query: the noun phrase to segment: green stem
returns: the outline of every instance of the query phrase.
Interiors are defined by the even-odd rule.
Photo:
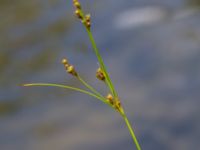
[[[106,82],[109,88],[114,96],[114,97],[118,97],[113,84],[108,73],[105,65],[102,58],[96,45],[96,43],[92,34],[90,30],[86,27],[87,32],[93,48],[97,57],[98,60],[100,64],[100,66],[105,74],[106,80]],[[134,143],[135,143],[137,150],[141,150],[141,148],[134,132],[132,127],[131,126],[129,121],[127,117],[123,111],[121,114],[123,117],[124,121],[125,121],[131,135]]]
[[[26,87],[31,86],[44,86],[57,87],[64,88],[76,91],[89,95],[98,99],[107,104],[106,100],[103,98],[97,95],[82,89],[70,86],[58,84],[48,83],[32,83],[28,84],[24,84],[23,86],[28,86]]]
[[[118,98],[118,96],[113,84],[107,71],[106,67],[100,54],[95,41],[91,31],[90,32],[90,28],[89,28],[83,23],[85,27],[87,32],[93,48],[98,60],[100,64],[100,66],[105,75],[106,81],[106,83],[114,97],[117,98]],[[127,126],[132,137],[134,143],[135,143],[137,150],[141,150],[141,148],[137,139],[129,121],[125,113],[124,112],[123,107],[119,112],[122,116]],[[85,84],[83,84],[87,87],[92,91],[98,95],[99,94],[95,92],[97,91],[93,91],[93,88],[92,88],[86,84]],[[81,9],[80,12],[81,15],[83,19],[84,17],[84,13]],[[108,104],[115,109],[110,103],[106,103]],[[81,20],[84,21],[86,20]],[[84,81],[82,82],[84,83]]]
[[[117,97],[117,92],[116,92],[113,84],[108,73],[105,65],[102,58],[96,45],[96,43],[92,34],[90,30],[86,27],[86,30],[88,34],[90,40],[95,53],[100,64],[101,69],[102,69],[105,74],[106,80],[106,82],[109,88],[114,96],[115,97]]]
[[[113,84],[108,73],[105,65],[102,58],[96,45],[96,43],[92,34],[92,33],[88,27],[83,23],[83,24],[85,27],[87,32],[93,48],[98,60],[100,64],[100,66],[104,73],[106,78],[106,83],[108,86],[111,92],[114,96],[114,97],[118,97]],[[83,19],[85,16],[85,15],[83,11],[84,10],[80,10],[80,14],[82,17]],[[84,21],[85,21],[85,19],[81,20]]]
[[[27,87],[32,86],[41,86],[56,87],[63,88],[72,90],[80,92],[88,95],[98,99],[104,103],[108,105],[112,108],[114,108],[113,105],[110,104],[104,97],[100,96],[97,95],[85,90],[78,88],[70,86],[58,84],[48,83],[31,83],[27,84],[23,84],[23,86]]]
[[[135,143],[137,150],[141,150],[141,149],[140,145],[137,139],[133,129],[125,113],[123,114],[122,115],[122,116],[124,120],[125,121],[131,135],[134,143]]]
[[[89,89],[95,94],[100,97],[105,98],[91,86],[86,82],[79,76],[77,77],[79,81]]]

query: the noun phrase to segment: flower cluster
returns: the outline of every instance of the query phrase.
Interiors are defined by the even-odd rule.
[[[78,75],[74,67],[74,66],[69,64],[67,59],[65,57],[62,61],[63,64],[67,72],[72,75],[77,77]]]
[[[75,77],[79,80],[87,87],[92,91],[98,95],[96,96],[98,96],[102,97],[105,101],[106,102],[109,104],[118,111],[121,112],[123,111],[121,105],[121,103],[119,99],[115,97],[113,97],[113,95],[109,93],[108,94],[106,97],[101,96],[101,94],[100,94],[92,87],[81,78],[78,74],[73,65],[69,64],[68,60],[65,57],[62,61],[62,63],[64,66],[67,72],[68,73]],[[105,77],[104,73],[101,68],[98,68],[96,72],[96,77],[101,81],[105,81],[106,77]]]
[[[105,76],[101,68],[99,67],[96,72],[96,76],[99,80],[104,81],[105,81]]]
[[[75,77],[82,83],[96,96],[104,102],[108,104],[114,108],[116,110],[122,114],[124,113],[122,108],[121,103],[117,95],[114,90],[114,86],[112,84],[109,76],[103,63],[103,61],[99,53],[98,52],[97,48],[95,48],[97,57],[100,63],[100,67],[97,69],[96,74],[96,78],[103,82],[107,85],[110,90],[110,92],[108,92],[107,96],[103,96],[91,86],[85,81],[80,77],[74,68],[74,66],[69,64],[67,59],[64,58],[62,61],[67,72]],[[91,18],[90,14],[87,14],[85,15],[82,9],[82,7],[79,1],[77,0],[73,0],[73,4],[75,9],[75,14],[78,19],[80,19],[83,24],[86,28],[89,33],[90,33],[91,21],[90,17]]]
[[[107,100],[117,111],[122,112],[123,110],[122,109],[120,100],[117,98],[113,98],[113,96],[109,93],[106,97]]]
[[[81,5],[79,1],[77,0],[73,0],[73,4],[75,8],[75,14],[77,17],[78,18],[79,18],[84,25],[85,25],[88,30],[90,29],[91,25],[91,19],[89,18],[91,18],[90,14],[83,15],[85,14],[83,13]]]

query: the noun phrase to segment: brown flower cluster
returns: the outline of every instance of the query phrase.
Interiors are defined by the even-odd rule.
[[[90,14],[83,15],[85,14],[83,13],[81,5],[79,1],[77,0],[73,0],[73,4],[75,8],[75,15],[76,15],[78,19],[80,19],[83,24],[88,28],[86,29],[90,29],[91,25],[91,19],[89,18],[91,18]]]
[[[62,61],[63,64],[67,72],[72,75],[77,77],[78,75],[73,65],[70,65],[67,59],[65,57]]]

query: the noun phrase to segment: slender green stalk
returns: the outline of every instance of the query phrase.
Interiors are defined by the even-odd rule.
[[[100,67],[101,65],[103,71],[104,71],[106,78],[108,81],[107,83],[111,91],[116,98],[117,96],[117,92],[116,92],[113,84],[108,73],[107,72],[107,71],[102,58],[96,45],[96,43],[91,32],[88,28],[86,28],[87,32],[93,48],[100,64]],[[131,126],[129,121],[125,113],[123,112],[121,112],[123,118],[128,128],[134,143],[135,143],[137,150],[141,150],[139,143],[133,130],[132,126]]]
[[[91,86],[79,76],[77,76],[78,80],[89,89],[98,96],[104,98],[104,97]]]
[[[118,96],[113,84],[107,71],[106,67],[102,58],[100,54],[95,41],[91,31],[90,32],[90,28],[89,28],[84,24],[85,27],[90,40],[95,53],[100,64],[100,66],[103,71],[105,75],[106,80],[106,84],[107,84],[111,92],[114,96],[116,98],[118,98]],[[122,116],[128,128],[134,143],[135,143],[137,150],[141,150],[141,148],[137,139],[134,132],[126,115],[121,105],[120,108],[121,106],[121,111],[118,111]],[[80,8],[80,14],[84,19],[84,14],[82,10]]]
[[[52,87],[56,87],[68,89],[80,92],[88,95],[98,99],[104,103],[108,105],[112,108],[114,107],[104,98],[105,97],[99,96],[97,95],[85,90],[78,88],[70,86],[60,84],[48,83],[30,83],[28,84],[23,84],[22,86],[28,87],[33,86],[43,86]]]
[[[102,58],[96,45],[96,43],[93,36],[91,32],[87,27],[86,30],[88,34],[90,40],[95,53],[100,64],[100,66],[105,74],[106,80],[107,85],[108,83],[109,88],[114,96],[114,97],[118,97],[117,94],[117,93],[112,82],[108,73],[105,65]]]
[[[32,86],[43,86],[54,87],[58,87],[72,90],[80,92],[91,96],[100,100],[105,103],[107,103],[105,99],[105,98],[100,97],[97,95],[85,90],[78,88],[70,86],[58,84],[48,83],[32,83],[28,84],[24,84],[23,86],[27,86],[25,87]]]
[[[102,69],[105,73],[106,79],[108,80],[107,83],[112,93],[115,97],[118,97],[112,82],[107,71],[102,58],[99,52],[94,39],[92,34],[90,30],[86,28],[87,32],[89,36],[89,38],[91,42],[93,48],[95,52],[101,67],[102,67]],[[128,128],[134,143],[135,143],[137,150],[141,150],[141,148],[134,132],[126,115],[124,112],[121,112],[121,114]]]
[[[126,115],[124,113],[122,116],[125,122],[132,137],[134,143],[135,143],[137,150],[141,150],[140,144],[139,143],[137,139],[133,129]]]
[[[106,82],[111,92],[114,96],[114,97],[118,97],[117,94],[117,93],[111,80],[105,65],[103,60],[100,54],[95,41],[93,36],[92,33],[88,27],[84,24],[85,27],[87,32],[93,48],[97,58],[100,64],[100,66],[104,73],[106,78]],[[82,9],[79,9],[80,15],[83,19],[84,17],[84,13]],[[84,18],[83,21],[85,21]]]

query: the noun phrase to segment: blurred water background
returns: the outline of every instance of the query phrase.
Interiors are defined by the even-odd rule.
[[[95,79],[95,71],[98,64],[85,31],[81,24],[73,15],[72,0],[0,0],[0,150],[7,150],[115,150],[133,150],[135,146],[123,121],[118,114],[100,102],[86,95],[63,89],[43,87],[36,87],[26,88],[19,86],[23,83],[38,82],[45,82],[60,83],[82,87],[82,85],[69,75],[67,75],[60,61],[63,57],[67,57],[85,79],[106,95],[107,91],[103,84]],[[197,150],[200,146],[200,108],[200,11],[200,0],[194,0],[85,0],[81,0],[86,12],[91,12],[93,33],[118,92],[143,149],[148,150]]]

